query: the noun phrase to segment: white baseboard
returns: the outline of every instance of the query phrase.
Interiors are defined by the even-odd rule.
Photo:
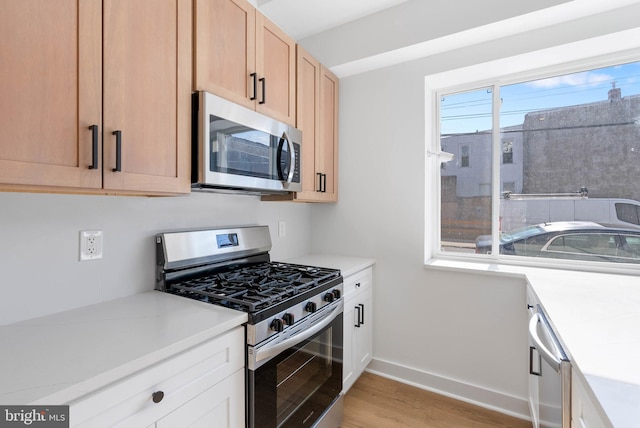
[[[442,395],[525,420],[530,420],[528,402],[526,398],[515,397],[499,392],[447,378],[379,359],[373,359],[365,370],[369,372]]]

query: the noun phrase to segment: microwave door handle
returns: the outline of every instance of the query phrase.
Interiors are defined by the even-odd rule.
[[[286,142],[289,149],[290,157],[289,172],[285,182],[291,183],[293,179],[294,174],[296,157],[295,152],[295,148],[293,143],[286,132],[283,132],[282,137]]]
[[[529,324],[529,335],[540,355],[557,371],[559,371],[561,363],[560,359],[556,356],[544,345],[542,341],[538,335],[537,328],[537,324],[541,322],[542,328],[547,329],[547,327],[542,321],[539,313],[535,313],[531,318]]]
[[[255,361],[258,362],[275,356],[294,345],[303,341],[311,337],[322,330],[334,321],[335,318],[342,313],[342,305],[338,305],[332,309],[332,311],[321,320],[314,325],[293,336],[278,343],[260,348],[255,355]]]

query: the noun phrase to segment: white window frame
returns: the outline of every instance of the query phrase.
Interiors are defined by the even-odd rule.
[[[489,255],[444,252],[439,248],[441,240],[441,230],[440,213],[441,209],[440,188],[440,114],[438,101],[445,94],[464,92],[486,87],[493,87],[493,111],[499,111],[499,87],[506,85],[598,68],[620,63],[640,61],[640,45],[637,41],[640,31],[636,29],[594,38],[533,52],[436,74],[425,77],[425,251],[425,265],[430,265],[440,260],[457,261],[466,265],[470,262],[562,268],[621,273],[640,273],[640,266],[618,266],[614,263],[593,264],[589,262],[560,260],[499,255],[496,251]],[[502,150],[501,145],[499,115],[495,114],[493,118],[492,195],[500,195],[500,170]],[[492,201],[492,224],[493,248],[498,249],[499,197],[493,196]]]

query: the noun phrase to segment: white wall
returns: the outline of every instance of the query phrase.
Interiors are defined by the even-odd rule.
[[[605,22],[611,32],[617,21],[623,30],[629,26],[625,10],[617,14],[607,13],[432,55],[421,59],[344,78],[340,81],[340,204],[314,207],[311,214],[313,251],[371,256],[377,260],[374,281],[374,360],[370,368],[382,373],[527,418],[527,370],[526,311],[523,279],[438,270],[424,268],[425,209],[433,207],[432,195],[425,195],[425,123],[430,124],[431,118],[425,118],[425,76],[460,68],[541,49],[601,34],[602,27],[593,23]]]
[[[154,289],[155,261],[155,233],[169,230],[255,224],[269,224],[273,246],[271,254],[274,261],[306,254],[310,247],[309,223],[310,209],[308,205],[283,202],[261,202],[257,196],[195,193],[188,196],[170,197],[128,197],[16,193],[0,193],[0,325],[14,322]],[[102,230],[104,234],[104,254],[101,260],[79,262],[79,230]],[[280,220],[287,221],[287,235],[282,238],[277,237],[277,225]]]

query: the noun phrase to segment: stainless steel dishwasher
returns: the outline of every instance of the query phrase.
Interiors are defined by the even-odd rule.
[[[532,293],[528,293],[529,326],[528,324],[529,348],[529,404],[534,428],[570,428],[571,418],[571,364],[548,320],[542,308],[535,298]]]

